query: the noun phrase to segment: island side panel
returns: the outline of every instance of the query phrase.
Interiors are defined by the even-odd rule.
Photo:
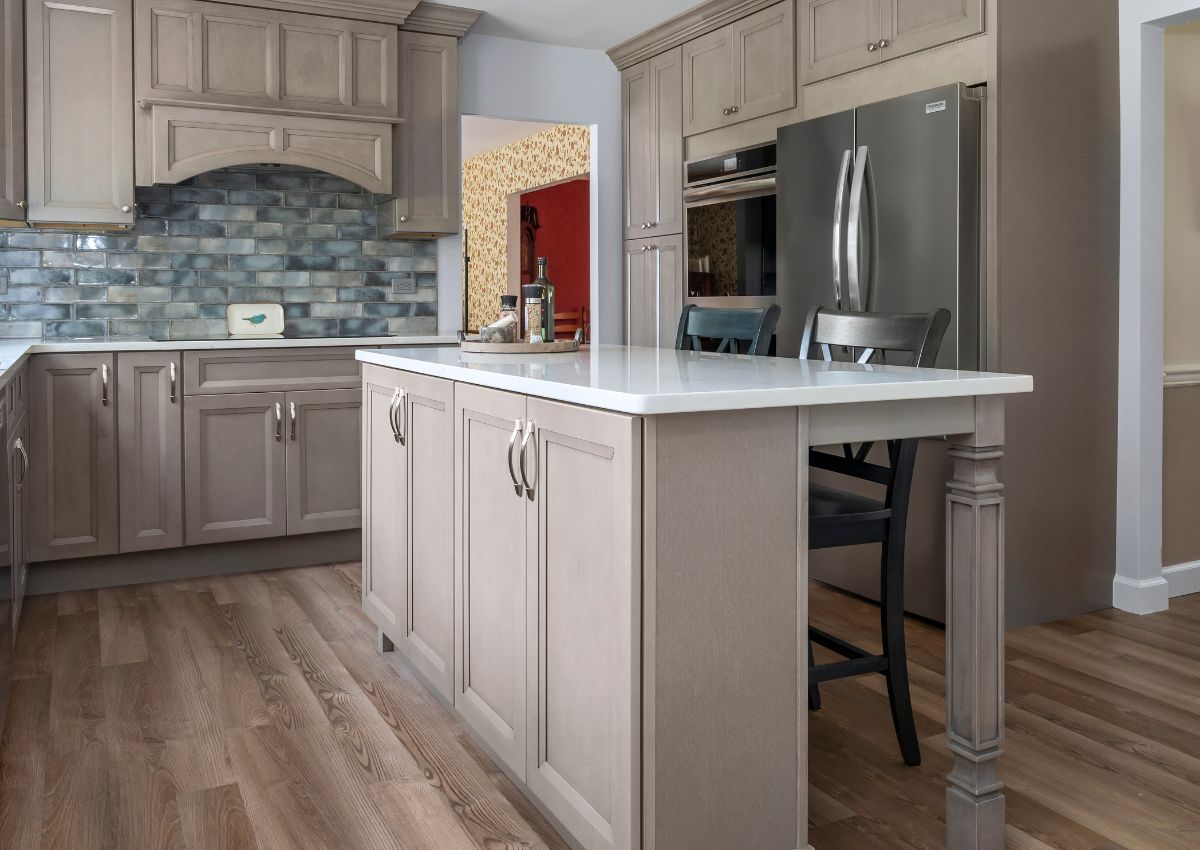
[[[645,465],[646,494],[644,584],[644,850],[670,850],[681,847],[752,847],[758,850],[791,850],[806,846],[804,812],[807,746],[797,746],[807,720],[798,715],[799,693],[807,688],[806,672],[797,668],[798,651],[807,629],[806,611],[797,611],[807,570],[797,521],[801,513],[798,459],[807,455],[807,413],[793,408],[657,416],[646,418]]]

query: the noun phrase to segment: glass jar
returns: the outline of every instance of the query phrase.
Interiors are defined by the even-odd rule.
[[[536,284],[523,285],[522,291],[524,299],[525,343],[542,343],[544,339],[544,319],[543,286]]]
[[[515,295],[501,295],[500,300],[500,309],[498,315],[498,324],[504,322],[507,318],[511,323],[505,329],[504,342],[518,342],[520,319],[518,304],[519,298]]]

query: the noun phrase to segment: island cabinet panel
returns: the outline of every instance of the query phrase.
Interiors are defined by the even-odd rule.
[[[120,510],[120,551],[129,552],[177,547],[184,543],[183,513],[182,386],[179,352],[127,352],[119,354],[117,359],[118,439]]]
[[[132,42],[132,0],[102,0],[67,4],[46,0],[29,0],[26,11],[27,137],[29,196],[28,221],[130,225],[134,218],[134,150]]]
[[[683,237],[679,235],[652,238],[625,242],[626,324],[626,338],[629,345],[637,346],[670,348],[674,346],[683,300],[684,273],[683,262]]]
[[[524,477],[532,484],[525,522],[530,609],[527,619],[529,713],[527,784],[530,790],[587,850],[626,850],[640,846],[640,687],[640,595],[641,591],[640,422],[636,417],[530,398],[527,407],[527,432],[532,434],[524,459]]]
[[[681,233],[683,228],[682,182],[683,178],[682,117],[682,49],[676,48],[623,71],[624,147],[626,174],[624,225],[626,239],[634,239],[651,235]]]
[[[354,528],[361,525],[360,444],[361,393],[356,389],[291,392],[287,394],[287,422],[288,438],[286,444],[287,534],[296,534]]]
[[[287,533],[287,490],[285,468],[284,415],[287,394],[275,392],[185,397],[184,412],[186,542],[190,545],[277,536]]]
[[[453,382],[368,365],[364,370],[363,408],[364,526],[364,608],[389,639],[446,699],[454,700],[454,558],[453,509],[454,471]]]
[[[134,27],[137,96],[139,101],[205,104],[388,118],[398,118],[397,63],[397,29],[390,25],[192,0],[136,0]]]
[[[459,230],[460,208],[460,120],[458,90],[458,39],[452,36],[402,32],[399,41],[399,81],[402,121],[395,129],[393,147],[394,197],[379,207],[381,233],[426,236],[455,233]]]
[[[32,553],[34,561],[111,554],[118,550],[116,399],[114,356],[110,353],[36,355],[31,362],[30,429],[36,437],[32,442]]]
[[[0,0],[0,220],[21,221],[25,218],[27,203],[25,177],[25,122],[24,11],[25,0]]]
[[[455,393],[456,524],[456,680],[454,704],[462,717],[504,765],[523,781],[526,777],[527,745],[527,668],[526,617],[529,610],[526,541],[526,498],[514,467],[526,411],[525,396],[458,383]]]

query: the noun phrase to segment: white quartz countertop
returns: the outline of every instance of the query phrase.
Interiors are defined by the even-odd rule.
[[[330,337],[310,338],[221,338],[194,340],[162,340],[103,338],[79,339],[27,338],[0,339],[0,376],[27,355],[41,353],[56,353],[120,351],[162,351],[310,347],[330,347],[377,348],[381,346],[406,346],[443,345],[455,343],[455,336],[437,336]]]
[[[554,400],[634,414],[660,414],[1028,393],[1033,389],[1032,376],[840,363],[604,345],[590,346],[571,354],[523,355],[461,353],[456,345],[393,350],[359,350],[355,356],[363,362]]]

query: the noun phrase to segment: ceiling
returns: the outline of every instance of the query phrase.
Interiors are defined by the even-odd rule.
[[[698,0],[577,0],[472,0],[467,5],[484,12],[472,29],[473,32],[543,43],[591,49],[606,50],[698,4]]]
[[[558,125],[551,123],[491,118],[478,116],[464,115],[462,119],[462,147],[461,156],[464,161],[485,152],[489,151]]]

